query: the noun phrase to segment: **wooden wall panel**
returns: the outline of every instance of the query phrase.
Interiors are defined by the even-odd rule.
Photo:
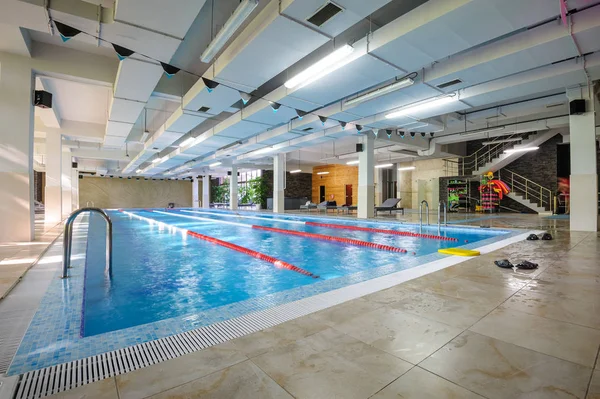
[[[349,184],[353,185],[353,205],[356,205],[358,201],[358,167],[354,166],[340,165],[335,164],[331,165],[313,166],[312,185],[312,202],[319,203],[319,198],[320,186],[325,186],[326,199],[330,201],[330,195],[333,194],[334,198],[338,205],[344,205],[346,200],[345,195],[345,186]],[[326,175],[319,175],[316,173],[326,171],[331,172]]]

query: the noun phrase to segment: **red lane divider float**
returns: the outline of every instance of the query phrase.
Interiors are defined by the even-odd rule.
[[[271,256],[231,243],[209,236],[204,235],[188,230],[187,234],[194,237],[199,238],[204,240],[251,256],[261,260],[269,262],[275,265],[276,267],[291,270],[313,278],[319,278],[319,276],[286,262],[280,260]]]
[[[252,225],[253,229],[263,230],[285,234],[330,241],[335,241],[359,246],[363,246],[378,249],[394,252],[405,253],[408,251],[401,248],[380,244],[340,237],[329,236],[325,235],[310,233],[298,231],[281,229],[256,225]]]
[[[313,226],[331,228],[354,230],[395,235],[414,237],[423,238],[433,239],[445,241],[452,241],[456,242],[459,240],[455,238],[433,235],[414,233],[413,232],[390,230],[386,229],[381,229],[362,227],[345,225],[331,224],[312,222],[307,222],[304,224]]]

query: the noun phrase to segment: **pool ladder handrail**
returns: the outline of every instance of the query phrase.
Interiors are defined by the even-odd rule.
[[[445,201],[441,200],[440,199],[438,206],[438,235],[442,236],[441,235],[441,215],[442,209],[443,207],[444,221],[444,226],[446,229],[447,225],[447,207]]]
[[[427,201],[426,200],[422,200],[420,204],[419,210],[420,224],[420,233],[422,233],[423,219],[423,211],[422,213],[423,208],[423,204],[425,204],[426,208],[427,224],[428,225],[430,225],[429,218],[429,206]]]
[[[106,212],[100,208],[90,207],[84,207],[86,208],[81,208],[73,212],[66,221],[63,236],[63,263],[62,278],[68,278],[68,268],[70,267],[72,244],[73,223],[78,215],[84,212],[94,212],[98,213],[103,217],[107,224],[106,245],[106,258],[109,276],[112,277],[112,221]]]

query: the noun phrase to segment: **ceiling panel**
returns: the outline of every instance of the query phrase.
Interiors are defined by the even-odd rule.
[[[246,121],[241,121],[225,129],[218,133],[219,136],[233,137],[234,138],[241,139],[249,137],[268,129],[270,125],[252,122]]]
[[[284,141],[291,140],[300,136],[302,136],[298,134],[294,133],[289,132],[291,133],[287,133],[265,140],[261,141],[261,144],[266,145],[273,145]]]
[[[86,84],[67,80],[50,78],[44,77],[40,77],[46,90],[53,94],[53,102],[57,104],[62,119],[100,124],[104,125],[107,121],[109,100],[111,91],[109,87]]]
[[[321,103],[316,103],[310,102],[297,98],[293,94],[287,96],[279,101],[281,104],[297,109],[308,112],[319,107],[325,105]]]
[[[440,94],[438,91],[424,84],[416,84],[391,93],[348,109],[349,112],[365,117],[387,111],[436,96]]]
[[[316,81],[294,92],[294,97],[302,99],[311,102],[317,102],[327,104],[335,101],[378,84],[384,81],[392,78],[404,72],[373,57],[366,55],[355,60],[323,78]]]
[[[146,104],[143,102],[126,100],[118,98],[114,98],[110,109],[109,118],[111,121],[125,122],[133,124],[137,121]]]
[[[273,109],[269,106],[247,117],[245,116],[242,110],[242,118],[249,121],[256,122],[273,126],[277,126],[288,123],[292,119],[297,117],[297,114],[294,109],[289,108],[282,106],[274,113]]]
[[[118,71],[114,89],[114,96],[120,98],[147,102],[163,73],[163,71],[160,65],[146,61],[142,61],[132,58],[127,58],[119,63]]]
[[[185,110],[197,111],[202,107],[207,107],[210,109],[206,112],[213,115],[217,115],[226,110],[233,104],[237,102],[241,99],[238,91],[222,85],[218,85],[211,93],[206,88],[202,89],[199,93],[192,95],[189,99],[187,94],[183,101]],[[196,84],[201,84],[200,81]],[[193,88],[189,91],[192,92]]]

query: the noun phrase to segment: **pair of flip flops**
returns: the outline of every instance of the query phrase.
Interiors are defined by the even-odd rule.
[[[553,239],[551,234],[547,233],[542,234],[544,235],[538,236],[535,234],[530,234],[527,238],[527,240],[533,241],[541,239],[542,240],[551,240]]]
[[[538,265],[538,264],[532,262],[526,261],[522,261],[514,265],[507,259],[502,259],[504,260],[498,260],[494,262],[498,267],[509,269],[510,268],[514,269],[515,268],[528,270],[537,269]]]

